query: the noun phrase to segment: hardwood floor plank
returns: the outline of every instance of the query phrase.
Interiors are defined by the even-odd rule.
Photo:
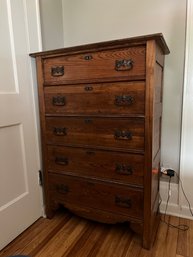
[[[164,256],[171,257],[175,257],[176,255],[177,243],[178,233],[178,229],[170,227],[168,227],[167,234],[165,236],[165,241],[164,248],[165,248],[164,252]],[[179,225],[179,217],[169,216],[168,222],[175,226]]]
[[[96,257],[100,249],[106,238],[108,234],[110,229],[110,225],[106,224],[104,226],[103,224],[101,228],[101,226],[97,226],[95,232],[94,230],[94,234],[98,237],[95,238],[94,236],[94,239],[92,243],[92,248],[91,248],[89,253],[87,254],[89,255],[79,255],[82,257],[86,256],[89,257]]]
[[[180,219],[180,223],[186,223],[190,227],[188,231],[179,233],[177,229],[169,227],[165,224],[161,222],[160,225],[154,246],[149,252],[141,247],[141,239],[135,233],[131,232],[127,224],[121,224],[111,225],[94,222],[80,218],[65,211],[57,214],[52,220],[41,218],[11,243],[0,252],[0,257],[6,257],[12,255],[23,254],[32,257],[193,257],[193,220]],[[169,216],[170,223],[178,226],[180,218]]]
[[[125,257],[138,257],[140,253],[142,247],[141,246],[141,241],[140,237],[135,234],[134,234],[130,244],[126,253],[125,252]]]
[[[139,256],[140,257],[157,257],[164,256],[164,247],[163,247],[165,243],[165,236],[167,232],[167,225],[164,223],[160,222],[159,226],[158,231],[155,242],[151,250],[152,251],[147,250],[142,248],[140,253]]]
[[[189,247],[190,239],[189,241],[190,237],[190,228],[186,231],[180,231],[180,229],[178,234],[177,249],[177,254],[179,255],[186,256],[190,256],[189,250],[190,246]],[[190,227],[190,223],[189,220],[182,218],[180,218],[180,220],[179,224],[182,225],[188,225],[186,226]]]
[[[117,248],[122,236],[124,235],[123,227],[119,225],[115,226],[111,226],[111,227],[108,234],[101,247],[99,251],[96,256],[98,257],[115,256],[117,257],[118,256],[113,254],[115,254],[115,249]]]
[[[188,237],[189,245],[189,251],[190,257],[193,257],[193,220],[190,221],[189,219],[190,223],[189,224],[189,239]]]
[[[117,257],[117,256],[122,257],[126,256],[126,253],[131,242],[133,235],[132,231],[129,229],[129,225],[125,224],[119,225],[121,224],[117,225],[113,226],[112,227],[109,232],[108,236],[104,242],[104,243],[100,250],[96,256],[108,256]],[[104,255],[101,255],[101,250],[103,254]],[[110,241],[110,245],[109,243]]]
[[[85,232],[76,243],[76,244],[71,247],[72,249],[69,253],[68,255],[63,255],[66,256],[71,257],[71,256],[75,257],[96,256],[96,254],[98,251],[98,250],[103,242],[104,239],[108,232],[108,229],[106,225],[95,223],[93,222],[89,229],[86,231]]]
[[[82,250],[84,245],[85,245],[85,244],[89,239],[89,238],[91,235],[93,231],[96,226],[94,223],[90,223],[86,229],[81,234],[81,235],[77,241],[69,247],[68,252],[69,253],[65,253],[61,256],[63,257],[80,256],[80,250]],[[86,256],[86,252],[82,253],[85,254],[82,256]],[[88,249],[89,248],[85,249],[88,250]]]
[[[33,252],[37,252],[37,247],[41,248],[45,242],[48,242],[49,238],[50,237],[61,227],[65,224],[66,220],[70,219],[71,217],[72,216],[68,213],[64,213],[62,212],[57,214],[54,218],[50,220],[50,219],[41,218],[25,231],[10,244],[6,247],[0,252],[0,257],[5,257],[10,255],[14,255],[21,254],[34,256]]]
[[[84,231],[88,225],[88,222],[77,217],[74,217],[74,218],[70,220],[53,236],[49,242],[49,244],[47,244],[34,256],[39,257],[55,257],[62,256],[66,253],[67,254],[71,245],[81,236],[82,231]]]
[[[117,257],[117,256],[124,257],[125,257],[129,247],[133,238],[133,233],[126,225],[125,230],[125,231],[122,236],[114,252],[114,256]]]
[[[28,251],[30,256],[34,256],[41,250],[44,245],[48,244],[49,241],[62,227],[70,220],[72,216],[70,215],[65,215],[61,221],[60,223],[51,230],[48,228],[49,229],[44,229],[42,235],[43,233],[43,237],[39,236],[38,237],[36,236],[34,240],[28,245],[24,249],[24,253]],[[44,237],[44,233],[48,234]],[[32,246],[33,244],[33,248]]]

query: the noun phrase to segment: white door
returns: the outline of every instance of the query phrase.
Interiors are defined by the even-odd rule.
[[[37,131],[36,124],[36,116],[34,100],[34,93],[32,77],[33,64],[29,56],[29,52],[40,50],[40,44],[38,41],[39,34],[38,33],[38,1],[34,0],[0,0],[0,250],[42,215],[42,199],[41,188],[38,182],[38,172],[40,166]]]

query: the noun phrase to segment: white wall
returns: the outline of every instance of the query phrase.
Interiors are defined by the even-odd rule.
[[[170,49],[171,54],[166,57],[166,65],[165,69],[163,117],[162,140],[162,165],[171,167],[177,171],[179,170],[180,139],[181,125],[182,92],[183,82],[184,57],[185,37],[186,2],[179,0],[161,0],[163,1],[153,0],[140,1],[132,0],[81,0],[63,0],[63,11],[64,47],[75,45],[128,37],[162,32]]]
[[[43,50],[52,50],[58,48],[62,48],[64,43],[63,40],[64,37],[63,32],[63,19],[62,4],[62,0],[39,0],[40,6],[41,26],[42,34],[42,38]]]

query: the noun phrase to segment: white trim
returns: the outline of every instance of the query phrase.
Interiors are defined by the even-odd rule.
[[[189,209],[187,205],[185,207],[184,205],[180,206],[179,203],[178,195],[179,189],[179,184],[173,183],[171,183],[171,196],[168,203],[167,210],[166,214],[169,215],[191,219],[193,220],[193,218],[190,213]],[[168,195],[168,182],[164,181],[161,181],[160,184],[160,194],[162,201],[160,205],[160,211],[161,213],[165,213],[166,207],[166,203]]]
[[[35,4],[37,17],[37,27],[38,41],[38,45],[39,51],[42,51],[42,35],[41,28],[40,13],[40,7],[39,0],[35,0]]]
[[[9,32],[10,37],[11,51],[12,56],[13,70],[14,80],[15,84],[15,88],[16,93],[19,93],[19,85],[18,78],[17,65],[15,53],[14,35],[13,30],[12,13],[11,8],[11,4],[10,0],[7,0],[7,12],[8,16]],[[9,92],[14,94],[15,92]]]
[[[184,84],[184,88],[182,118],[181,146],[180,165],[180,177],[182,181],[185,186],[185,189],[189,198],[193,195],[192,187],[190,183],[193,178],[192,170],[193,168],[193,157],[192,159],[193,151],[193,132],[192,134],[193,126],[193,122],[191,117],[193,116],[193,51],[192,47],[193,43],[193,4],[192,0],[187,0],[187,12],[186,35],[186,40],[185,61]],[[179,190],[179,201],[180,205],[184,206],[184,198],[182,190]],[[193,206],[193,199],[189,199],[192,206]]]
[[[29,36],[30,32],[29,34],[29,29],[28,25],[29,23],[27,13],[27,4],[25,0],[23,0],[24,14],[25,23],[26,37],[27,45],[26,43],[27,47],[27,50],[29,53],[30,49],[30,40]]]
[[[169,204],[167,210],[166,214],[169,215],[175,216],[188,219],[193,220],[193,218],[190,213],[189,208],[186,206],[179,207],[181,206],[174,204]],[[165,213],[166,203],[163,202],[160,207],[160,211],[163,215]]]

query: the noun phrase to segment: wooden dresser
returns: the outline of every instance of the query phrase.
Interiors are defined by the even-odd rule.
[[[131,229],[141,234],[143,247],[149,249],[153,243],[159,223],[159,185],[160,163],[160,145],[163,71],[164,63],[164,55],[170,53],[161,33],[145,36],[73,47],[31,54],[31,56],[36,58],[39,94],[44,173],[44,185],[46,212],[50,218],[59,205],[63,205],[74,213],[87,218],[106,223],[115,223],[129,221]]]

